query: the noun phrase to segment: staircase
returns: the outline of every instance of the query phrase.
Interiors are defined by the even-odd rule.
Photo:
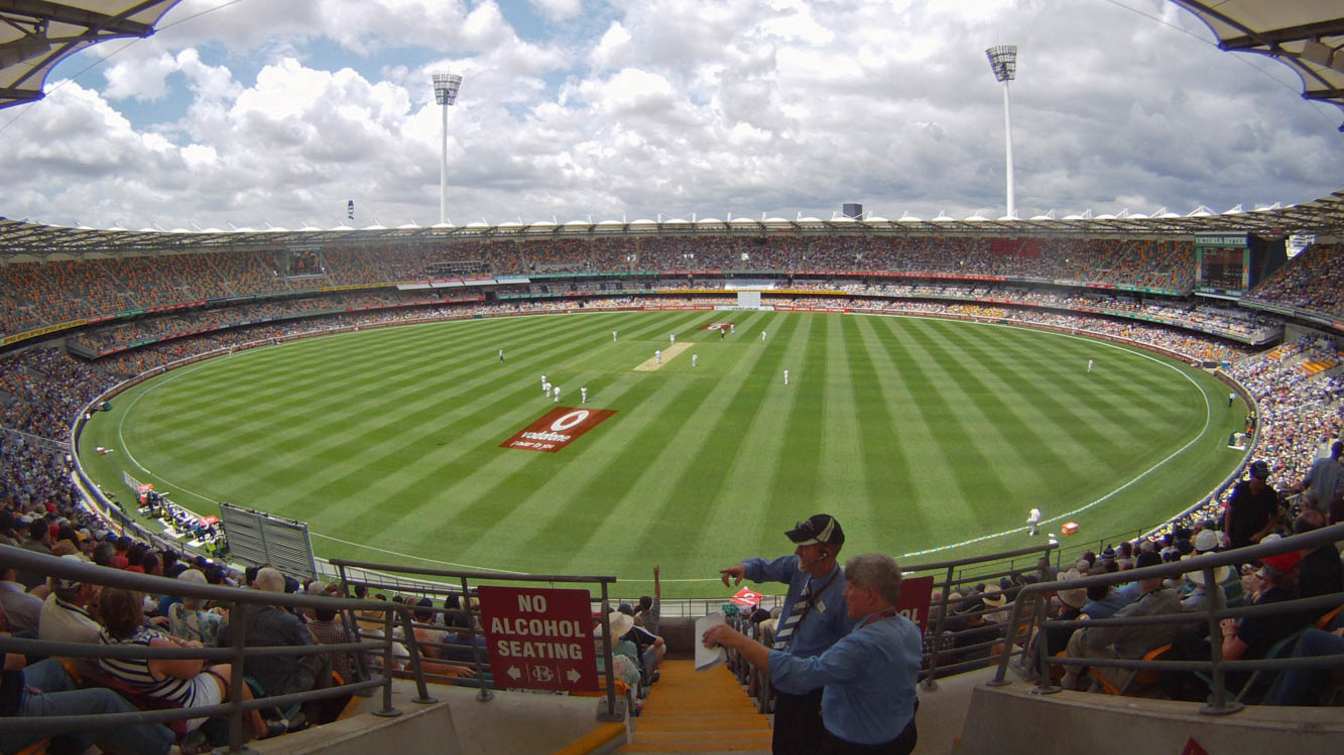
[[[723,664],[703,672],[695,672],[693,660],[666,660],[661,665],[661,680],[653,686],[635,726],[632,740],[619,752],[770,752],[772,734],[768,717],[760,714],[731,671]]]

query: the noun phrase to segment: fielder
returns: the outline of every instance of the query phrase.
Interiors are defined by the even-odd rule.
[[[581,403],[587,403],[588,399],[588,390],[586,386],[582,386],[581,389]]]
[[[1093,370],[1094,363],[1093,360],[1088,359],[1087,369],[1087,373],[1089,373],[1090,374]]]
[[[661,354],[661,350],[655,350],[655,358],[657,365],[661,365],[662,358]]]
[[[671,344],[675,344],[676,340],[676,336],[675,334],[671,334],[670,333],[669,338]]]
[[[560,387],[557,385],[553,387],[553,399],[555,403],[558,403],[560,396],[561,392]]]
[[[789,383],[789,370],[785,369],[783,372],[783,384],[787,386]]]
[[[613,342],[617,342],[618,332],[617,330],[613,330],[612,333],[612,338]]]
[[[698,362],[698,354],[693,353],[691,359],[691,364],[692,368],[695,368]]]
[[[504,349],[498,349],[498,359],[500,363],[504,363],[505,359]]]
[[[763,330],[761,334],[761,341],[765,343],[767,336],[767,332]]]
[[[1039,527],[1042,517],[1041,511],[1037,508],[1032,508],[1029,512],[1028,519],[1026,520],[1029,530],[1029,536],[1036,536],[1039,531]]]

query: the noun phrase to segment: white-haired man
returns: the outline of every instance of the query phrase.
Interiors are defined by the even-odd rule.
[[[848,618],[859,622],[854,630],[819,655],[806,657],[779,650],[771,650],[725,625],[712,628],[702,640],[706,646],[722,645],[736,649],[751,664],[767,671],[776,690],[796,693],[822,688],[821,715],[826,735],[816,753],[912,753],[917,741],[915,714],[917,707],[916,683],[922,655],[921,631],[897,610],[902,576],[895,559],[881,554],[864,554],[850,559],[845,566],[845,604]]]

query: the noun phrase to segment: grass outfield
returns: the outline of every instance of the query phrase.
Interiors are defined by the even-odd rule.
[[[1208,492],[1241,458],[1224,441],[1244,420],[1244,407],[1227,408],[1226,389],[1209,375],[1150,354],[1082,338],[1023,329],[930,319],[798,313],[701,311],[605,313],[454,322],[365,331],[252,350],[170,372],[114,399],[112,411],[97,414],[82,436],[82,451],[106,445],[117,453],[81,457],[99,484],[129,500],[121,470],[171,493],[176,502],[206,514],[222,499],[310,522],[320,556],[559,573],[608,573],[630,581],[618,594],[645,592],[652,564],[661,563],[668,596],[722,595],[715,570],[746,556],[788,553],[782,530],[818,510],[837,514],[846,528],[849,554],[881,549],[912,563],[1029,545],[1022,523],[1030,507],[1080,522],[1084,537],[1100,537],[1158,522]],[[578,406],[580,385],[590,388],[589,406],[616,413],[555,454],[504,448],[499,444],[557,406]],[[672,334],[694,346],[652,371],[636,371]],[[564,390],[559,405],[540,393],[542,373]],[[733,321],[737,334],[722,339],[705,325]]]

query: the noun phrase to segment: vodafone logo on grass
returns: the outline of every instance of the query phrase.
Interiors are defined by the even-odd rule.
[[[504,448],[545,452],[556,452],[567,446],[571,442],[615,413],[613,410],[566,407],[557,407],[541,417],[528,426],[500,444]]]

